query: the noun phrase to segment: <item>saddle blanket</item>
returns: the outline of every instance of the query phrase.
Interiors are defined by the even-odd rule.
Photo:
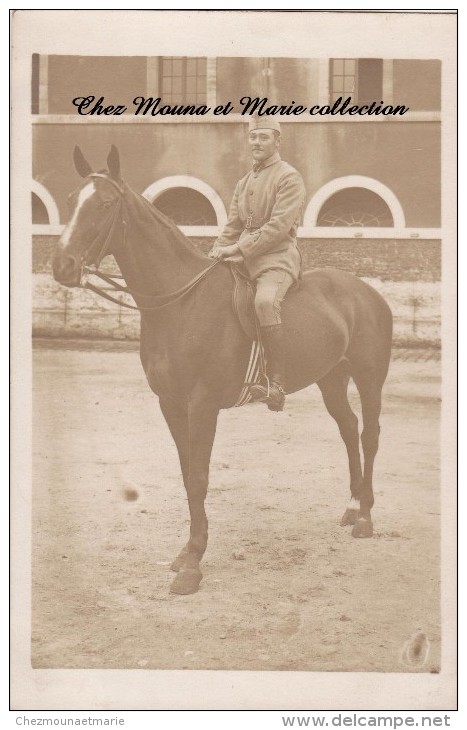
[[[253,400],[250,391],[249,386],[261,382],[262,370],[261,363],[265,361],[264,351],[261,344],[256,341],[253,341],[248,365],[243,388],[235,405],[237,407],[247,404]]]

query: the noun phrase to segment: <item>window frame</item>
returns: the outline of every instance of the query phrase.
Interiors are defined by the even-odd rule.
[[[189,56],[191,57],[175,56],[161,56],[159,59],[159,93],[164,103],[171,104],[194,104],[196,105],[207,104],[208,89],[207,88],[207,57]],[[173,74],[174,62],[180,62],[181,73]],[[174,80],[180,80],[180,90],[173,92]],[[194,62],[196,65],[195,73],[189,73],[189,65]],[[194,80],[195,86],[195,90],[188,90],[190,80]],[[166,91],[168,79],[170,82],[170,90]],[[201,73],[199,67],[200,62],[203,62],[203,68]],[[165,72],[170,62],[170,73]],[[202,83],[202,91],[200,91],[200,80]]]

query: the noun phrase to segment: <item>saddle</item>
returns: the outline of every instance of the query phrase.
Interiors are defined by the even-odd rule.
[[[245,334],[252,340],[256,341],[261,344],[261,340],[260,325],[256,313],[254,303],[256,288],[255,282],[251,280],[246,272],[241,268],[235,264],[229,264],[234,284],[232,296],[232,306],[235,313]],[[288,290],[288,295],[293,292],[299,289],[300,282],[296,281]]]
[[[232,306],[243,330],[249,339],[260,342],[260,327],[256,315],[254,303],[256,287],[254,282],[250,279],[246,273],[235,264],[231,264],[230,268],[234,283],[232,297]]]

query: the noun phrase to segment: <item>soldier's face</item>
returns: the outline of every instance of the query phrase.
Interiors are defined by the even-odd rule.
[[[280,138],[275,136],[274,130],[266,129],[257,130],[251,131],[249,135],[249,145],[253,159],[257,162],[261,162],[265,160],[275,153],[278,149],[280,144]]]

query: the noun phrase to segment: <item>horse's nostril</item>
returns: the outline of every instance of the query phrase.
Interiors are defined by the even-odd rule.
[[[65,254],[62,252],[58,252],[54,257],[52,263],[53,274],[56,281],[62,284],[75,284],[79,274],[80,264],[78,260],[73,256],[69,254]]]

